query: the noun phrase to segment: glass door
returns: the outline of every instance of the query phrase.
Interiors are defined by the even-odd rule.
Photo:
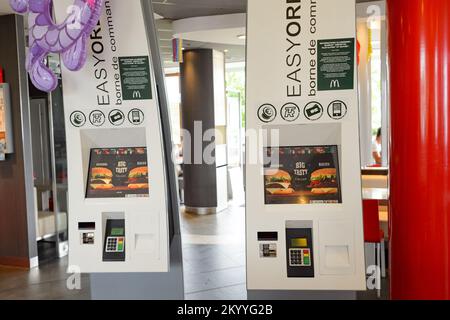
[[[56,90],[50,94],[49,112],[50,124],[50,145],[52,162],[51,166],[53,179],[52,190],[53,207],[55,216],[55,224],[58,258],[68,255],[68,218],[67,193],[68,189],[67,184],[67,165],[66,142],[64,115],[62,88],[61,81]]]

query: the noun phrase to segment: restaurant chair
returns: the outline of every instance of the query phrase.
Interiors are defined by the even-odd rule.
[[[384,233],[380,228],[379,213],[379,205],[378,200],[364,200],[363,203],[364,234],[365,243],[373,244],[375,249],[375,262],[377,266],[381,272],[381,277],[386,278],[385,248]]]

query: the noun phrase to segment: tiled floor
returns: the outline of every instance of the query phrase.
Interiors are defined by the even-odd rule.
[[[186,299],[246,299],[245,276],[245,247],[244,230],[245,212],[243,207],[235,207],[218,215],[204,216],[199,216],[182,213],[182,222],[184,274]],[[67,258],[44,263],[37,269],[29,271],[0,267],[0,299],[90,299],[89,276],[83,276],[81,280],[81,290],[68,290],[66,284],[68,275],[66,274]]]
[[[245,212],[243,207],[233,207],[233,208],[217,215],[205,216],[198,216],[187,214],[183,214],[182,224],[184,273],[185,277],[185,291],[187,299],[246,299],[245,256]]]
[[[243,207],[233,207],[228,210],[217,215],[201,216],[182,213],[183,260],[184,264],[185,297],[190,300],[205,299],[246,299],[245,244],[245,211]],[[66,258],[41,265],[39,269],[28,271],[4,268],[0,267],[0,299],[90,299],[89,276],[83,276],[81,280],[81,290],[69,291],[66,286],[67,276],[66,272],[67,262]],[[369,292],[358,296],[359,299],[376,299],[376,292]],[[386,297],[386,290],[383,290],[383,296]]]
[[[82,290],[68,290],[66,285],[67,277],[66,271],[67,263],[67,258],[59,260],[56,260],[51,263],[41,265],[40,269],[35,269],[28,271],[0,267],[0,299],[28,299],[37,300],[44,299],[48,300],[67,299],[90,299],[89,277],[82,275],[81,282]]]

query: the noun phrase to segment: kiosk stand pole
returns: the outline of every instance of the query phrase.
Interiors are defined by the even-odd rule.
[[[174,236],[170,249],[170,272],[166,273],[94,273],[90,275],[91,299],[94,300],[184,300],[183,267],[182,261],[181,238],[179,234]]]

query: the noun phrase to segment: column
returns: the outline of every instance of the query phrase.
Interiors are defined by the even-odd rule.
[[[183,154],[184,198],[187,212],[201,214],[216,213],[227,208],[228,199],[227,174],[226,122],[227,123],[225,96],[225,62],[223,53],[210,49],[194,49],[184,51],[183,57],[184,61],[180,67],[181,97],[181,112],[183,135]]]
[[[391,193],[390,197],[391,283],[391,298],[396,299],[450,299],[450,107],[449,103],[450,75],[450,0],[388,0],[389,51],[391,110],[390,177]]]

